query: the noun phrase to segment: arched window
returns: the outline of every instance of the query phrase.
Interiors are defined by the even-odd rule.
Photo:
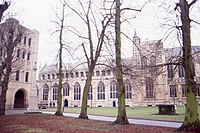
[[[171,64],[167,65],[168,78],[170,78],[170,79],[174,77],[173,68],[172,64]]]
[[[151,56],[150,59],[150,64],[151,66],[155,66],[156,64],[156,57],[155,56]]]
[[[112,81],[110,85],[110,98],[113,99],[117,98],[117,86],[115,81]]]
[[[97,69],[96,74],[96,76],[100,76],[100,73]]]
[[[25,82],[28,82],[29,76],[29,72],[26,72],[25,75]]]
[[[84,77],[84,72],[81,72],[81,77]]]
[[[132,93],[131,82],[129,80],[125,80],[124,85],[125,83],[125,99],[131,99],[132,97]]]
[[[55,74],[52,74],[52,79],[55,79]]]
[[[24,37],[24,44],[26,44],[26,37]]]
[[[63,84],[63,96],[69,96],[69,85],[70,84],[67,83]]]
[[[101,71],[102,75],[102,76],[106,76],[105,70],[103,70]]]
[[[178,65],[178,74],[180,78],[184,77],[185,73],[184,75],[184,69],[182,65]]]
[[[48,79],[50,79],[50,74],[46,75],[48,76]]]
[[[30,60],[30,53],[28,53],[27,56],[27,60]]]
[[[16,72],[16,81],[19,81],[19,77],[20,71],[18,69]]]
[[[154,98],[154,89],[153,80],[149,78],[147,78],[146,81],[146,98]]]
[[[23,51],[22,55],[22,59],[26,59],[25,58],[26,51]]]
[[[66,74],[66,78],[69,78],[69,74],[67,72]]]
[[[80,100],[81,98],[81,91],[80,84],[79,83],[75,83],[74,88],[74,100]]]
[[[85,72],[87,78],[88,75],[88,71]]]
[[[107,70],[107,75],[110,76],[111,72],[110,70]]]
[[[31,38],[29,38],[28,42],[28,46],[31,46]]]
[[[42,75],[42,80],[45,80],[45,75]]]
[[[151,56],[150,59],[150,70],[152,71],[156,71],[156,57],[155,56]]]
[[[19,48],[17,51],[17,58],[20,58],[20,52],[21,52]]]
[[[169,85],[170,91],[170,97],[177,97],[177,86],[175,85]]]
[[[92,84],[89,89],[88,98],[88,100],[92,100]]]
[[[43,87],[43,100],[48,100],[48,96],[49,88],[47,84],[46,83]]]
[[[70,73],[70,77],[73,78],[74,78],[74,74],[72,73]]]
[[[144,55],[141,59],[141,68],[142,70],[147,69],[147,59]]]
[[[56,84],[54,84],[53,89],[53,100],[58,100],[58,85]]]
[[[105,98],[105,87],[102,81],[101,80],[98,84],[98,89],[97,87],[98,95],[97,93],[98,97],[98,100],[104,100]]]
[[[77,71],[75,74],[76,78],[79,77],[79,73]]]

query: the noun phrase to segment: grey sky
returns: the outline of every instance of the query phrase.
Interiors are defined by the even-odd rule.
[[[52,5],[55,7],[59,7],[59,0],[13,0],[12,5],[9,11],[10,16],[13,16],[19,20],[21,24],[29,28],[38,30],[40,33],[39,54],[38,58],[40,64],[44,65],[47,61],[48,64],[55,62],[55,56],[57,52],[58,48],[56,44],[56,37],[50,34],[55,30],[55,26],[52,22],[52,20],[56,20],[55,14],[54,14],[50,5]],[[165,21],[162,19],[166,15],[163,10],[157,8],[160,3],[156,6],[157,5],[153,2],[149,4],[146,4],[142,11],[143,12],[134,12],[130,11],[125,13],[127,17],[137,16],[136,18],[131,20],[129,24],[122,24],[122,28],[131,38],[134,34],[134,29],[136,29],[138,36],[143,40],[150,39],[148,40],[162,39],[163,35],[166,31],[166,29],[163,29],[160,25]],[[139,9],[145,2],[150,0],[123,0],[124,4],[124,7],[128,6]],[[130,57],[132,53],[132,46],[131,42],[126,39],[123,39],[123,57]],[[200,44],[200,30],[199,32],[200,26],[195,24],[196,28],[192,28],[192,41],[195,45]],[[171,5],[172,9],[174,4],[177,0],[168,0]],[[169,40],[164,42],[165,46],[166,44],[171,42]],[[199,16],[200,12],[199,9],[197,11]],[[196,7],[200,8],[200,3]],[[70,61],[69,57],[66,61]],[[72,40],[68,41],[72,43]],[[75,39],[74,41],[73,43],[75,43]],[[165,1],[161,0],[159,1]]]

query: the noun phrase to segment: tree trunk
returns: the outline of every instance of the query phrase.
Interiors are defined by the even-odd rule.
[[[115,23],[116,43],[115,41],[116,57],[116,75],[118,91],[118,112],[117,119],[113,122],[116,124],[124,125],[129,124],[126,113],[125,100],[125,88],[123,80],[122,66],[121,53],[121,29],[120,24],[121,26],[120,17],[120,0],[116,0],[116,8]]]
[[[59,49],[59,78],[58,93],[57,108],[57,110],[55,114],[56,115],[63,115],[62,112],[63,114],[62,107],[62,81],[63,75],[62,71],[63,73],[62,68],[62,59],[63,43],[62,41],[63,37],[62,39],[63,33],[64,24],[65,14],[65,9],[66,3],[63,3],[62,16],[60,28],[59,39],[60,48]]]
[[[186,104],[185,117],[182,125],[179,129],[179,130],[190,131],[200,131],[200,125],[198,115],[198,103],[196,97],[196,83],[194,80],[193,64],[192,53],[191,45],[190,28],[189,8],[190,7],[187,1],[185,0],[180,0],[179,7],[180,5],[181,13],[182,28],[183,48],[183,63],[185,74],[186,93]]]
[[[6,91],[2,91],[2,93],[0,97],[0,104],[1,102],[0,107],[0,116],[3,115],[5,115],[5,110],[6,96]]]
[[[87,77],[84,89],[82,98],[81,111],[79,117],[79,118],[84,119],[88,119],[87,112],[87,107],[88,99],[88,95],[91,84],[93,71],[95,69],[91,70],[90,68],[88,75],[88,77]]]

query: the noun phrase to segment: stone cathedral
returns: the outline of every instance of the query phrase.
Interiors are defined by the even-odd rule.
[[[143,106],[155,106],[159,104],[172,104],[181,105],[185,104],[186,100],[185,91],[184,70],[182,65],[172,65],[178,61],[181,54],[181,47],[171,48],[164,48],[162,40],[151,40],[141,41],[135,32],[133,39],[133,46],[132,57],[130,58],[123,59],[123,74],[125,87],[126,107]],[[102,61],[108,65],[96,66],[96,67],[93,75],[88,97],[88,107],[117,107],[117,89],[115,75],[115,68],[114,70],[115,63],[113,59],[106,61]],[[79,65],[76,63],[65,63],[63,71],[63,86],[62,91],[63,107],[80,107],[84,87],[87,75],[87,67],[83,65]],[[56,107],[57,103],[58,95],[57,96],[58,88],[58,78],[59,80],[58,68],[56,64],[49,65],[45,65],[39,72],[39,79],[37,83],[39,99],[39,104],[44,104],[50,107]],[[200,103],[200,56],[198,52],[200,51],[200,46],[192,46],[194,62],[193,60],[193,68],[195,71],[195,79],[197,83],[197,98]]]

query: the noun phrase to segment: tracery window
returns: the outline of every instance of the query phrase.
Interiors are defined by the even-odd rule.
[[[146,80],[146,98],[154,98],[154,87],[152,79],[148,78]]]
[[[131,82],[129,80],[125,80],[124,84],[125,82],[125,99],[131,99],[132,97],[132,91]]]
[[[48,95],[49,89],[46,83],[43,87],[43,100],[48,100]]]
[[[117,96],[117,85],[115,81],[112,81],[110,85],[110,98],[113,99],[117,98],[118,94]]]
[[[141,68],[142,70],[147,69],[147,59],[144,55],[141,59]]]
[[[80,84],[79,83],[75,83],[74,88],[74,100],[80,100],[81,98],[81,91]]]
[[[53,87],[53,100],[58,100],[58,85],[56,83]]]
[[[97,94],[98,96],[97,95],[98,100],[104,100],[105,98],[105,87],[102,81],[101,80],[98,84],[97,91],[98,92]]]
[[[69,96],[69,92],[70,88],[69,89],[69,84],[65,83],[64,85],[63,83],[63,96]]]

